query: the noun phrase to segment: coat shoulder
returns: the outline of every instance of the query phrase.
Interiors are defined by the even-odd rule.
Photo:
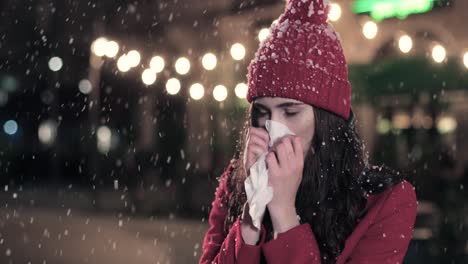
[[[396,201],[401,204],[416,203],[417,201],[416,193],[415,188],[411,183],[406,180],[403,180],[403,181],[395,185],[391,188],[390,189],[389,199],[392,199]]]
[[[411,183],[405,180],[393,186],[384,192],[368,196],[367,205],[368,210],[377,209],[382,212],[387,210],[389,208],[410,207],[414,206],[415,208],[417,205],[417,198],[415,188]]]

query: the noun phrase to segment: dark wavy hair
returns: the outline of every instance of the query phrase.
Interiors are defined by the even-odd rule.
[[[382,192],[403,181],[406,177],[402,174],[386,166],[374,166],[368,164],[368,157],[363,144],[356,131],[356,120],[352,111],[349,121],[335,114],[314,106],[315,124],[315,131],[310,148],[305,157],[303,175],[296,198],[296,209],[300,217],[301,224],[308,223],[313,231],[319,246],[323,263],[335,263],[343,248],[346,240],[362,217],[366,214],[366,202],[368,195]],[[241,134],[241,139],[237,143],[237,150],[233,164],[227,178],[227,184],[228,194],[225,198],[228,206],[228,214],[225,221],[225,232],[229,230],[237,217],[242,214],[242,208],[247,199],[244,187],[246,172],[243,165],[243,158],[248,126],[256,126],[257,114],[252,106],[248,110],[245,126]],[[263,222],[267,231],[267,240],[272,238],[272,226],[270,217],[267,210],[264,217]]]

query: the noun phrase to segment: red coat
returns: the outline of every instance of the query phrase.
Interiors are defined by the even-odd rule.
[[[361,264],[401,263],[406,253],[411,238],[416,216],[417,202],[414,188],[408,181],[404,181],[379,194],[369,196],[366,206],[370,210],[357,225],[346,241],[345,246],[336,263]],[[219,185],[216,191],[209,218],[209,228],[206,233],[203,243],[203,252],[199,263],[236,264],[260,263],[262,253],[269,264],[299,263],[316,264],[321,263],[319,247],[309,224],[305,223],[279,234],[275,240],[265,241],[265,226],[261,226],[261,237],[258,245],[251,245],[245,244],[242,238],[240,227],[239,216],[227,235],[224,231],[224,223],[227,213],[226,205],[222,204],[220,197],[226,194],[226,178],[231,167],[231,163],[221,177]]]

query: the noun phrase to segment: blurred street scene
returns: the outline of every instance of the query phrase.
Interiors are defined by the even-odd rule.
[[[2,0],[0,8],[0,263],[196,263],[200,255],[203,236],[208,226],[207,220],[218,178],[234,155],[249,106],[245,98],[247,67],[261,41],[268,36],[270,26],[284,10],[285,0],[181,0],[159,1],[137,0],[128,1],[94,0]],[[353,89],[352,105],[358,121],[357,125],[372,163],[388,165],[410,174],[418,195],[418,214],[412,241],[404,263],[468,263],[468,28],[466,24],[467,0],[332,0],[329,21],[339,34],[349,65],[349,76]]]

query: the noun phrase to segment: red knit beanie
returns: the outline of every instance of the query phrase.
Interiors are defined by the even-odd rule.
[[[276,23],[272,24],[269,35],[261,44],[248,68],[248,88],[247,99],[250,104],[255,98],[265,96],[292,98],[316,106],[337,114],[347,120],[350,114],[351,86],[348,79],[348,71],[342,47],[335,31],[327,22],[329,6],[328,0],[289,0],[283,13]]]

